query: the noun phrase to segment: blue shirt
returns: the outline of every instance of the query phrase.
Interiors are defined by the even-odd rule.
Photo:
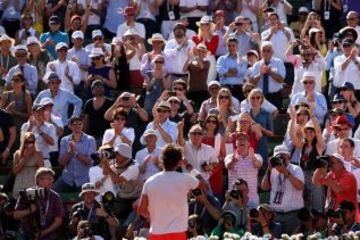
[[[219,75],[221,85],[227,84],[234,85],[240,85],[244,84],[244,77],[247,71],[247,61],[241,57],[241,61],[239,65],[238,61],[238,57],[231,56],[228,54],[225,55],[220,57],[217,62],[217,71]],[[237,69],[237,76],[231,77],[226,77],[225,75],[231,67]]]
[[[129,2],[129,0],[110,0],[108,4],[104,26],[107,30],[115,34],[116,34],[118,26],[125,22],[125,19],[123,13],[124,9],[128,6]]]
[[[80,141],[76,142],[76,149],[78,154],[87,156],[91,161],[90,165],[86,165],[74,156],[70,159],[68,163],[64,168],[62,174],[62,178],[68,185],[77,187],[81,187],[85,183],[89,182],[89,170],[93,163],[90,157],[91,154],[96,152],[96,143],[95,139],[91,136],[83,133]],[[60,143],[59,162],[62,163],[62,159],[68,151],[69,147],[69,143],[72,139],[72,134],[69,135],[62,138]]]
[[[46,98],[52,98],[53,102],[54,104],[52,112],[54,115],[60,117],[64,126],[66,126],[68,122],[68,108],[70,104],[73,104],[74,106],[73,116],[80,116],[82,108],[82,100],[71,92],[61,89],[59,89],[57,94],[54,99],[52,97],[49,89],[40,92],[34,102],[34,103],[39,104],[41,100],[41,99]]]
[[[8,84],[10,83],[12,79],[14,74],[19,72],[23,72],[24,77],[26,82],[26,87],[30,92],[33,96],[35,96],[38,84],[38,74],[37,69],[33,66],[27,63],[26,62],[23,66],[23,71],[21,71],[21,67],[19,64],[11,68],[8,73],[6,77],[6,83]]]
[[[57,58],[57,54],[55,48],[56,44],[61,43],[59,42],[64,42],[69,45],[69,38],[67,33],[61,32],[60,31],[55,33],[52,32],[48,32],[41,34],[40,39],[39,39],[41,44],[45,43],[45,41],[49,38],[50,38],[54,41],[53,45],[50,45],[46,48],[48,52],[52,59],[56,60]]]
[[[285,66],[282,60],[281,60],[277,58],[271,58],[269,65],[271,67],[272,71],[278,74],[283,78],[285,78],[286,72]],[[269,93],[274,93],[279,91],[283,88],[283,84],[276,81],[270,76],[269,77]],[[260,66],[264,64],[264,60],[262,59],[254,64],[252,72],[250,74],[250,78],[253,78],[260,73]],[[263,89],[263,78],[262,76],[258,83],[258,87],[262,89]]]
[[[18,8],[19,9],[15,8],[15,0],[9,0],[6,8],[4,10],[3,8],[3,13],[2,18],[6,20],[20,20],[21,16],[21,8],[22,10],[25,4],[25,1],[23,0],[19,0]],[[3,2],[2,0],[1,3]]]
[[[246,53],[250,50],[257,50],[258,48],[257,44],[251,40],[250,34],[246,32],[238,33],[234,32],[236,33],[233,33],[229,34],[229,37],[233,37],[237,39],[238,51],[242,56],[246,56]]]
[[[259,113],[255,116],[254,115],[251,109],[250,111],[250,115],[254,120],[255,122],[259,124],[263,127],[268,130],[273,131],[273,120],[271,114],[263,109],[261,109]],[[256,153],[260,154],[264,160],[268,159],[268,139],[264,134],[260,139],[257,145]]]
[[[315,103],[314,114],[318,121],[320,125],[323,125],[324,121],[324,118],[327,112],[327,105],[326,100],[323,94],[316,92],[314,93],[315,99]],[[291,106],[295,106],[295,104],[302,102],[308,103],[308,101],[304,91],[299,93],[298,93],[291,97],[290,107]]]

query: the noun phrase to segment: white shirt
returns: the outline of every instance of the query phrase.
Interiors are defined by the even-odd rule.
[[[151,158],[146,165],[145,172],[141,174],[144,181],[148,179],[150,177],[159,172],[161,170],[154,164],[153,160],[156,158],[160,158],[161,150],[161,149],[157,147],[150,153],[148,149],[148,148],[145,147],[144,149],[140,150],[136,153],[135,160],[136,163],[140,166],[144,163],[144,159],[149,155],[151,155]]]
[[[228,189],[231,190],[235,181],[239,178],[243,179],[247,182],[249,190],[249,197],[250,201],[255,201],[253,202],[259,203],[258,188],[258,171],[259,169],[255,167],[252,159],[248,156],[244,157],[238,156],[238,158],[231,169],[228,169]],[[224,160],[225,165],[232,161],[233,154],[231,153],[226,156]],[[255,154],[256,159],[262,163],[263,161],[261,155]]]
[[[163,129],[166,133],[170,135],[173,144],[174,143],[175,143],[177,138],[178,132],[177,128],[177,124],[173,122],[168,119],[162,124],[160,124]],[[158,129],[155,129],[155,127],[153,124],[153,122],[151,122],[147,125],[146,130],[151,129],[155,130],[157,137],[157,141],[156,145],[161,148],[165,146],[167,144],[163,138],[162,137]],[[141,143],[145,145],[145,143],[143,137],[141,137]]]
[[[137,47],[136,50],[135,54],[129,61],[129,69],[130,71],[135,70],[140,70],[141,68],[141,60],[142,60],[140,55],[140,51]]]
[[[189,191],[198,187],[199,181],[195,178],[185,173],[174,172],[167,172],[163,171],[151,177],[144,183],[142,194],[147,195],[149,204],[148,208],[150,215],[150,233],[155,234],[177,233],[186,231],[188,227],[188,199],[187,195]]]
[[[278,110],[276,106],[275,106],[267,100],[265,98],[262,104],[261,103],[261,108],[262,108],[266,111],[272,114],[273,113]],[[241,112],[250,112],[251,108],[251,106],[248,100],[246,99],[242,101],[241,104],[240,109],[241,107]]]
[[[54,125],[49,123],[44,122],[44,123],[39,129],[35,126],[33,126],[31,131],[35,136],[35,143],[36,147],[42,154],[44,159],[47,160],[50,158],[49,154],[52,150],[51,145],[47,144],[45,140],[41,135],[40,137],[40,132],[42,132],[50,136],[54,141],[54,144],[58,144],[55,141],[55,139],[57,139],[56,133],[56,129]],[[28,130],[30,125],[28,121],[22,125],[21,130],[21,139],[23,139],[24,135]],[[48,161],[47,165],[51,162]]]
[[[355,31],[356,30],[358,34],[358,39],[357,37],[356,44],[359,45],[360,45],[360,26],[359,25],[355,27]]]
[[[342,55],[335,57],[334,62],[335,74],[334,78],[333,83],[335,87],[341,87],[341,85],[345,82],[349,82],[353,84],[356,90],[360,90],[360,71],[353,61],[350,61],[350,62],[347,67],[343,70],[342,71],[341,65],[345,62],[347,57],[343,54]],[[355,58],[360,62],[360,57]]]
[[[188,29],[187,27],[186,32],[185,34],[188,40],[189,39],[191,40],[195,35],[196,37],[197,33],[191,29]],[[169,36],[168,40],[170,40],[174,39],[174,34],[172,30]]]
[[[73,56],[77,58],[76,64],[78,64],[78,66],[82,64],[84,65],[91,66],[92,62],[91,63],[91,58],[88,57],[89,53],[84,49],[86,48],[81,48],[80,50],[76,50],[74,47],[68,50],[67,58],[68,60],[72,60]],[[80,79],[81,81],[86,79],[88,74],[87,71],[83,71],[83,70],[79,68],[80,72]]]
[[[291,211],[298,210],[304,207],[303,192],[302,190],[298,190],[294,188],[290,181],[281,174],[274,168],[273,168],[271,172],[270,180],[271,184],[270,197],[270,205],[273,211],[282,212],[287,212]],[[302,170],[300,167],[293,164],[289,164],[287,168],[291,175],[292,175],[304,183],[304,175]],[[283,191],[283,196],[280,203],[274,203],[275,196],[277,191]],[[280,181],[283,185],[281,186]]]
[[[202,165],[206,163],[209,165],[219,162],[216,155],[215,150],[212,146],[204,144],[201,144],[200,148],[196,149],[194,145],[192,143],[188,142],[187,142],[184,147],[184,156],[188,163],[192,165],[192,167],[199,171],[204,179],[207,180],[209,179],[209,173],[204,171],[202,167]]]
[[[115,130],[112,128],[106,130],[103,136],[102,143],[103,145],[110,142],[113,138],[115,135]],[[131,141],[131,145],[132,144],[135,138],[134,128],[123,128],[121,135],[124,135],[127,139]],[[112,146],[114,147],[120,143],[122,143],[123,142],[120,137],[121,136],[116,136]]]
[[[285,27],[285,28],[290,34],[290,41],[287,37],[285,33],[281,30],[276,31],[271,37],[269,40],[272,44],[274,53],[273,57],[278,58],[284,61],[286,59],[286,55],[285,54],[288,47],[294,40],[294,36],[292,30],[289,28]],[[268,29],[261,33],[261,37],[262,41],[270,34],[270,29]]]
[[[106,192],[110,191],[116,196],[115,186],[112,181],[110,177],[110,175],[108,175],[105,180],[102,184],[97,190],[101,191],[100,192],[100,193],[96,198],[97,201],[101,201],[101,195]],[[101,181],[104,177],[103,173],[103,169],[99,166],[94,166],[89,169],[89,182],[95,184],[96,182]]]
[[[122,24],[117,28],[117,32],[116,36],[120,38],[122,38],[125,32],[129,29],[134,29],[142,39],[145,39],[145,28],[143,24],[141,23],[135,22],[134,26],[128,26],[126,22]]]
[[[208,6],[209,2],[208,0],[180,0],[180,7],[195,7],[196,5],[201,6]],[[206,11],[201,11],[197,9],[196,10],[186,13],[181,13],[182,16],[191,17],[201,17],[205,15],[206,15]]]
[[[168,72],[171,74],[185,74],[183,71],[183,67],[185,63],[187,60],[187,52],[194,47],[195,47],[195,43],[193,41],[189,40],[187,45],[184,49],[184,47],[180,48],[180,46],[176,40],[177,39],[173,39],[169,41],[168,41],[165,46],[164,52],[166,56]]]
[[[291,96],[303,91],[304,91],[304,87],[302,82],[301,81],[303,77],[304,73],[309,71],[315,73],[315,91],[317,92],[321,92],[322,82],[322,72],[326,70],[326,64],[325,60],[321,55],[320,57],[316,59],[310,64],[308,68],[304,68],[303,65],[296,69],[294,69],[295,73],[294,83],[293,84],[292,89]]]
[[[81,81],[80,70],[77,64],[72,61],[67,60],[63,62],[58,61],[60,60],[55,60],[50,62],[49,62],[46,67],[46,73],[48,73],[53,72],[50,67],[52,65],[56,66],[55,67],[55,72],[59,77],[61,80],[60,88],[61,88],[68,91],[72,93],[74,93],[74,85],[78,85]],[[72,81],[67,77],[66,76],[65,72],[68,67],[68,75],[72,77]],[[45,83],[47,83],[47,79],[44,79]]]
[[[334,140],[327,143],[326,148],[326,154],[328,155],[333,154],[338,152],[338,148],[340,141],[340,139],[338,138]],[[350,138],[354,141],[355,146],[354,151],[354,155],[356,156],[360,156],[360,140],[354,138]]]
[[[51,113],[51,122],[50,124],[54,125],[54,126],[56,130],[56,127],[64,129],[64,124],[62,122],[61,118],[56,116],[55,115]],[[50,152],[57,152],[59,149],[58,142],[58,138],[59,138],[58,134],[56,134],[54,140],[55,144],[49,147],[50,148]]]

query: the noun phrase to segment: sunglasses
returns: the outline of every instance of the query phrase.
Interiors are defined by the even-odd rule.
[[[100,60],[101,58],[101,56],[96,56],[98,57],[94,57],[91,59],[96,60]]]
[[[246,120],[240,120],[239,123],[242,124],[247,124],[250,123]]]
[[[183,89],[181,88],[174,88],[174,91],[183,91]]]
[[[206,123],[218,124],[219,123],[215,120],[207,120]]]
[[[311,85],[315,82],[311,81],[304,81],[303,84],[307,85]]]
[[[62,48],[57,50],[59,52],[67,52],[67,49],[66,48]]]
[[[22,58],[26,57],[26,54],[16,54],[15,56],[18,58]]]
[[[262,52],[272,52],[272,50],[270,49],[263,49]]]
[[[35,142],[35,140],[31,141],[26,141],[23,143],[28,144],[34,144]]]
[[[130,97],[122,97],[121,99],[125,101],[129,101]]]
[[[245,24],[242,22],[237,22],[236,21],[235,26],[241,26]]]
[[[345,131],[349,129],[350,128],[345,127],[345,128],[336,127],[335,130],[340,131]]]
[[[56,85],[60,85],[60,82],[58,81],[50,81],[49,84]]]
[[[124,121],[127,120],[123,117],[115,117],[114,120],[120,121]]]
[[[331,103],[336,104],[341,104],[345,102],[343,101],[334,101]]]
[[[340,91],[346,91],[351,90],[345,87],[342,88],[340,88]]]
[[[351,47],[351,44],[343,44],[342,46],[343,48],[347,48]]]
[[[170,111],[167,110],[157,109],[157,112],[160,113],[168,113]]]
[[[95,41],[102,40],[104,38],[100,37],[96,37],[92,39]]]
[[[156,61],[153,63],[158,64],[164,64],[164,62],[162,61]]]
[[[189,134],[194,135],[202,136],[204,134],[201,132],[193,132]]]
[[[227,96],[223,95],[218,97],[220,98],[218,99],[229,99],[229,96],[225,95]]]
[[[168,102],[171,104],[179,104],[179,102],[174,100]]]
[[[253,100],[257,99],[255,100],[260,100],[262,98],[259,96],[254,96],[249,99]]]

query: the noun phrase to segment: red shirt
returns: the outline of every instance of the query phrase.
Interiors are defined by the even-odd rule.
[[[213,167],[210,173],[209,183],[214,194],[215,193],[221,194],[222,192],[222,169],[222,164],[217,164],[217,165]],[[208,137],[204,137],[202,142],[213,147],[215,146],[215,137],[212,138]]]
[[[205,41],[205,43],[204,43],[208,49],[208,51],[210,51],[212,55],[215,55],[216,52],[218,47],[219,40],[219,36],[217,35],[213,35],[210,41]],[[197,45],[203,42],[203,39],[197,35],[192,38],[192,41]]]

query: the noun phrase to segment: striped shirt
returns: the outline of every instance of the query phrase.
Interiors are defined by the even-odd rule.
[[[243,179],[247,182],[249,190],[249,199],[250,201],[259,202],[259,197],[257,192],[258,180],[258,168],[255,167],[253,161],[250,157],[249,155],[244,157],[243,157],[239,155],[237,160],[234,164],[231,169],[228,169],[228,186],[229,190],[232,189],[234,183],[238,178],[242,178]],[[228,154],[225,159],[225,165],[232,160],[233,154]],[[255,154],[255,157],[262,163],[263,159],[262,158],[259,154]]]

